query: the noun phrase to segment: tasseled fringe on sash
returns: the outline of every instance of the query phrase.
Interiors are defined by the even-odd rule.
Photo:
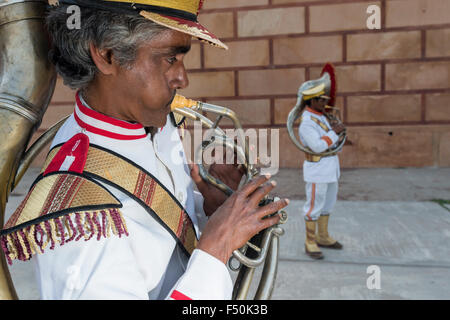
[[[128,232],[126,226],[125,221],[120,211],[116,209],[108,209],[106,210],[71,213],[63,216],[51,219],[20,229],[8,234],[1,236],[0,242],[8,262],[11,266],[13,260],[17,259],[23,261],[29,260],[33,255],[42,253],[50,243],[50,249],[53,250],[56,244],[62,245],[73,240],[78,241],[83,238],[86,242],[95,236],[97,240],[110,237],[111,232],[115,235],[121,237],[123,234],[128,236]]]

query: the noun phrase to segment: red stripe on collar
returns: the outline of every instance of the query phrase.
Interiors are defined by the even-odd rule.
[[[122,140],[133,140],[145,138],[147,135],[144,128],[141,124],[131,123],[107,116],[89,108],[84,105],[77,93],[76,96],[76,107],[74,113],[74,117],[79,126],[90,132],[113,139]]]
[[[132,140],[141,139],[146,137],[146,134],[138,135],[123,135],[115,133],[105,130],[94,127],[89,125],[84,122],[78,117],[76,113],[74,113],[74,117],[79,126],[85,129],[89,132],[90,132],[110,138],[120,140]]]
[[[129,122],[113,118],[100,113],[83,105],[79,97],[79,95],[77,92],[76,97],[76,101],[77,105],[81,112],[90,117],[116,126],[127,129],[134,129],[132,130],[144,128],[141,124],[135,123],[129,123]]]
[[[309,107],[306,107],[306,110],[314,114],[322,116],[320,115],[323,115],[323,113],[315,110]]]

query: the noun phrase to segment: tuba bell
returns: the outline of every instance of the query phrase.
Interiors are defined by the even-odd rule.
[[[297,95],[297,100],[296,104],[290,112],[287,119],[287,128],[289,135],[295,146],[309,156],[314,157],[325,157],[333,155],[342,149],[347,139],[347,134],[346,129],[339,134],[339,140],[334,146],[320,153],[315,153],[309,148],[303,145],[297,137],[294,128],[294,123],[300,118],[305,106],[304,95],[315,88],[321,88],[330,99],[327,106],[325,106],[325,114],[330,124],[337,124],[341,123],[340,111],[339,108],[335,107],[336,93],[336,80],[334,67],[329,63],[327,63],[322,70],[320,78],[308,81],[304,83],[299,87]]]
[[[0,222],[2,228],[4,224],[5,207],[10,193],[19,180],[16,176],[17,170],[24,162],[25,151],[32,135],[39,126],[53,94],[56,80],[56,72],[47,58],[49,45],[44,26],[44,15],[47,3],[46,1],[15,0],[0,0],[0,140]],[[0,278],[0,299],[18,299],[8,270],[4,255],[1,255]]]
[[[5,209],[9,194],[14,190],[35,158],[53,139],[58,130],[68,117],[62,119],[45,132],[27,149],[31,137],[39,126],[53,94],[56,81],[56,72],[47,57],[50,45],[44,25],[44,18],[47,2],[43,0],[0,0],[0,138],[0,229],[4,227]],[[233,258],[240,264],[236,267],[229,263],[232,270],[239,271],[234,287],[233,299],[246,299],[257,267],[262,266],[262,276],[256,291],[255,299],[270,299],[277,273],[279,242],[279,238],[284,232],[278,224],[262,231],[241,248],[233,253]],[[241,183],[249,182],[259,171],[249,162],[248,145],[241,134],[243,130],[238,130],[238,142],[227,137],[218,124],[223,117],[231,119],[237,129],[243,129],[233,110],[227,108],[190,100],[178,95],[172,105],[172,110],[176,115],[200,122],[206,127],[212,130],[212,135],[202,143],[197,152],[199,156],[207,149],[219,145],[226,146],[234,150],[245,168],[245,178]],[[0,300],[18,299],[6,262],[5,256],[1,253],[0,278]],[[204,180],[214,185],[228,195],[232,193],[232,189],[208,173],[203,165],[199,164],[200,174]],[[218,118],[213,122],[201,112],[217,114]],[[279,199],[267,197],[260,203],[263,205]],[[286,213],[282,211],[280,223],[286,222]]]

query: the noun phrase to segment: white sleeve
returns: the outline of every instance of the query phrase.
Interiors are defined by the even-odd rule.
[[[193,192],[194,197],[195,209],[196,217],[197,215],[198,224],[200,232],[203,230],[208,220],[208,218],[205,213],[203,208],[204,200],[204,199],[201,193],[195,190]]]
[[[305,142],[307,147],[309,147],[313,152],[318,153],[325,151],[338,141],[339,138],[333,130],[331,130],[327,133],[325,135],[321,135],[317,129],[316,129],[314,124],[307,121],[303,121],[299,128],[299,133]]]
[[[187,267],[184,273],[178,280],[175,285],[169,293],[167,299],[182,300],[190,299],[197,300],[227,300],[231,299],[233,284],[228,269],[224,263],[213,256],[199,249],[195,249],[192,254],[188,262]],[[200,192],[194,190],[195,208],[199,225],[199,229],[202,231],[209,218],[205,215],[203,208],[204,198]]]
[[[109,239],[101,238],[98,242],[96,239],[73,241],[57,247],[53,250],[46,249],[44,253],[35,257],[37,268],[37,275],[42,299],[57,300],[79,299],[84,300],[95,300],[99,299],[110,300],[148,300],[148,294],[143,275],[139,271],[127,237],[121,237],[111,236]]]
[[[190,258],[185,272],[177,282],[167,298],[175,300],[230,300],[232,295],[233,285],[229,272],[225,264],[211,255],[199,249],[195,249]]]
[[[120,238],[113,236],[107,239],[83,241],[83,240],[67,243],[60,247],[58,246],[53,250],[46,250],[44,254],[36,256],[38,281],[40,288],[41,298],[45,300],[70,300],[74,299],[89,300],[149,300],[148,283],[150,274],[145,277],[134,254],[127,237]],[[176,284],[169,292],[168,299],[227,300],[231,299],[233,284],[228,270],[225,264],[211,255],[199,249],[195,249],[188,262],[185,272],[176,280]],[[145,272],[152,272],[159,268],[160,263],[156,261],[154,266]]]

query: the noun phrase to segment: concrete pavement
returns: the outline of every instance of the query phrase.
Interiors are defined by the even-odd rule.
[[[289,215],[288,222],[284,225],[285,235],[281,238],[280,255],[277,280],[272,299],[450,299],[450,210],[442,200],[439,204],[431,199],[450,200],[450,168],[430,168],[416,169],[407,168],[403,169],[361,169],[343,170],[340,185],[339,200],[330,219],[330,233],[344,245],[342,252],[323,248],[325,259],[317,261],[312,260],[304,254],[304,223],[300,213],[304,202],[304,185],[301,179],[301,170],[283,169],[273,178],[279,182],[276,193],[290,198],[291,202],[286,211]],[[39,299],[31,263],[15,262],[10,268],[20,299]],[[26,193],[28,187],[37,171],[28,172],[24,180],[12,194],[7,207],[7,216],[12,213]]]
[[[323,249],[325,259],[318,261],[314,261],[305,255],[303,247],[305,233],[303,220],[298,213],[304,201],[295,201],[288,207],[289,221],[284,227],[286,232],[281,241],[279,272],[272,299],[450,299],[450,212],[434,202],[372,201],[339,201],[336,206],[334,215],[330,217],[330,233],[344,245],[344,250]],[[368,266],[377,266],[380,273],[380,289],[369,289],[366,282],[373,273]]]

